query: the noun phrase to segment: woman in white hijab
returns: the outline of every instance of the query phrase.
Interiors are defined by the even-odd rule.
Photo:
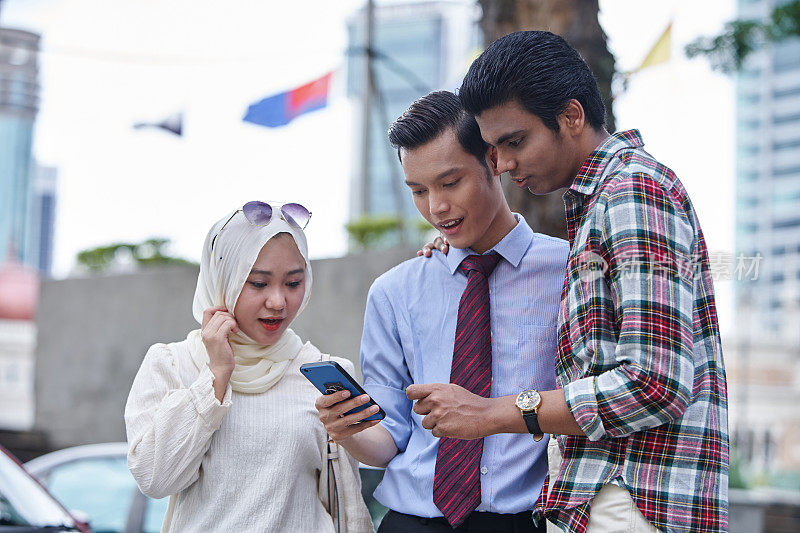
[[[303,229],[311,213],[297,204],[274,206],[260,202],[250,202],[217,222],[206,237],[193,305],[194,318],[202,325],[181,342],[153,345],[148,351],[133,384],[124,413],[129,446],[128,465],[143,493],[154,498],[171,497],[162,531],[371,532],[373,527],[361,495],[357,464],[342,448],[333,462],[335,475],[329,475],[328,440],[313,403],[320,393],[298,372],[301,364],[326,358],[310,343],[304,343],[288,326],[308,302],[313,281]],[[347,359],[332,358],[352,372],[353,366]],[[334,479],[338,497],[331,495]]]

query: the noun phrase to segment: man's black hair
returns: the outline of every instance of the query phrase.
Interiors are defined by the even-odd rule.
[[[576,99],[584,109],[587,122],[597,131],[605,125],[605,107],[594,76],[585,61],[563,38],[547,31],[518,31],[495,40],[470,66],[459,91],[459,97],[465,109],[476,116],[486,110],[516,100],[524,109],[540,118],[547,127],[555,132],[559,131],[557,116],[564,111],[569,100]]]
[[[464,151],[474,156],[483,166],[488,168],[485,157],[489,147],[482,138],[479,127],[473,116],[464,110],[458,97],[453,93],[446,91],[436,91],[416,100],[391,126],[388,131],[390,143],[398,150],[398,157],[401,157],[401,149],[413,149],[423,145],[439,136],[448,128],[452,127],[460,144]]]

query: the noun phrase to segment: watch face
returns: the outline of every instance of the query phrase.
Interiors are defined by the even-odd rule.
[[[541,401],[541,398],[539,392],[534,390],[527,390],[519,394],[516,400],[517,407],[524,411],[528,411],[537,408]]]

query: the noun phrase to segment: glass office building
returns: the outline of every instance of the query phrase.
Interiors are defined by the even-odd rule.
[[[12,253],[20,260],[32,266],[38,266],[32,261],[31,240],[31,211],[32,205],[31,172],[31,151],[33,127],[38,108],[38,61],[39,35],[19,30],[0,28],[0,262]]]
[[[433,90],[455,90],[468,67],[471,56],[481,41],[478,25],[479,12],[472,1],[440,1],[382,5],[377,2],[374,10],[373,47],[376,53],[373,65],[375,92],[371,103],[367,171],[363,169],[363,139],[362,135],[363,113],[362,107],[356,104],[356,136],[352,161],[353,176],[351,182],[350,216],[396,214],[400,205],[406,218],[419,218],[403,182],[402,171],[395,152],[388,143],[387,128],[414,100]],[[353,14],[348,24],[349,44],[347,67],[347,89],[349,97],[360,100],[364,94],[365,78],[364,73],[365,9]]]
[[[28,233],[28,264],[37,268],[42,276],[50,276],[52,268],[56,208],[58,168],[43,166],[34,161],[32,166],[30,226]]]
[[[737,145],[736,230],[737,266],[742,267],[742,258],[757,270],[742,268],[736,274],[735,292],[739,324],[757,339],[766,337],[793,345],[800,343],[800,214],[800,38],[793,38],[760,49],[747,60],[737,79]],[[764,19],[785,0],[739,0],[739,19]],[[748,258],[758,258],[758,264]]]
[[[734,257],[735,329],[729,336],[725,354],[728,377],[732,456],[742,471],[765,472],[771,485],[795,488],[800,481],[800,416],[796,407],[800,397],[800,214],[800,37],[760,47],[748,58],[737,76],[736,143],[737,170],[736,185],[736,252]],[[738,0],[738,19],[767,19],[775,7],[785,0]]]

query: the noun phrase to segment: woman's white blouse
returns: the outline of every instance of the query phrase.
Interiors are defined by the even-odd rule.
[[[298,372],[301,364],[319,359],[319,351],[307,342],[281,380],[263,394],[233,393],[229,385],[222,404],[216,400],[212,386],[213,374],[206,366],[199,372],[190,359],[185,341],[171,344],[156,344],[150,348],[134,381],[125,410],[125,420],[129,446],[128,465],[143,493],[154,498],[178,494],[172,521],[163,528],[167,531],[311,531],[323,533],[334,531],[332,521],[323,503],[327,487],[319,487],[326,472],[326,434],[313,403],[320,393]],[[357,469],[355,461],[343,452],[342,467]],[[354,366],[347,359],[333,358],[351,373]]]

